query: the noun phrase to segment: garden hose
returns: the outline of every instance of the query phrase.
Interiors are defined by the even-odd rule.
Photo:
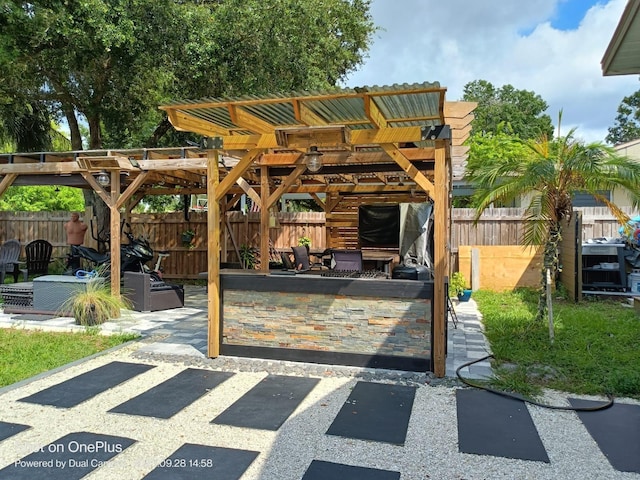
[[[464,378],[460,374],[460,370],[463,368],[494,357],[493,355],[487,355],[487,356],[467,362],[459,366],[456,370],[456,376],[465,384],[472,387],[480,389],[499,395],[509,398],[517,399],[530,404],[545,408],[558,410],[581,411],[594,411],[603,410],[611,407],[614,403],[613,396],[606,394],[609,400],[605,403],[591,407],[583,407],[561,406],[544,404],[531,399],[519,394],[498,390],[487,386],[474,383]]]
[[[75,277],[79,279],[83,279],[85,278],[90,279],[97,276],[97,272],[95,270],[89,271],[82,270],[78,270],[75,274]]]

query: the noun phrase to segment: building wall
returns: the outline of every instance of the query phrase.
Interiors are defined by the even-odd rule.
[[[640,140],[634,140],[614,147],[618,154],[640,161]],[[621,191],[614,190],[611,199],[613,203],[620,207],[630,207],[632,204],[627,194]]]

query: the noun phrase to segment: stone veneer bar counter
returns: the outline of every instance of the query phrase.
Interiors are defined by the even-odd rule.
[[[221,272],[222,355],[228,355],[321,363],[421,371],[431,371],[433,281],[356,278],[335,278],[316,275],[270,275],[262,273],[232,272]]]

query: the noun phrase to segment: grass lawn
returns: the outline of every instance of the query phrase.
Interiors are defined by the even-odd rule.
[[[623,300],[584,299],[580,304],[554,298],[555,342],[550,344],[548,321],[536,322],[535,317],[537,310],[537,293],[531,289],[518,289],[513,292],[499,293],[483,291],[474,292],[474,297],[483,316],[486,335],[497,362],[496,379],[492,383],[495,387],[534,396],[540,393],[543,387],[574,393],[589,394],[604,394],[640,398],[640,315],[633,309],[622,305]]]
[[[124,334],[109,336],[99,334],[90,330],[80,333],[64,333],[17,329],[0,329],[0,387],[8,385],[43,372],[107,349],[138,337],[134,334]]]

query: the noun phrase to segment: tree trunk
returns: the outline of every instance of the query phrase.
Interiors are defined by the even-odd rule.
[[[93,213],[94,217],[93,221],[94,232],[95,238],[98,244],[98,251],[104,253],[109,250],[110,218],[110,210],[101,198],[92,190],[87,190],[84,195],[85,199],[85,204],[93,207]],[[87,116],[89,127],[90,140],[89,149],[102,149],[101,137],[100,120],[98,115]]]
[[[148,148],[154,148],[158,146],[159,141],[167,132],[171,128],[171,124],[166,115],[160,122],[152,134],[147,141],[145,147]]]
[[[65,104],[63,106],[66,119],[70,129],[72,150],[78,151],[83,149],[82,142],[82,138],[79,127],[78,123],[77,118],[73,109],[70,105]]]
[[[87,118],[89,126],[89,132],[90,136],[89,143],[89,149],[101,149],[102,147],[101,137],[100,120],[98,115],[93,115]]]
[[[562,238],[561,231],[561,226],[559,222],[555,222],[550,225],[550,233],[544,247],[543,260],[543,265],[541,271],[541,278],[537,320],[542,320],[548,312],[547,303],[547,297],[546,293],[547,287],[547,271],[548,269],[554,282],[557,278],[559,266],[559,258],[558,247]]]

